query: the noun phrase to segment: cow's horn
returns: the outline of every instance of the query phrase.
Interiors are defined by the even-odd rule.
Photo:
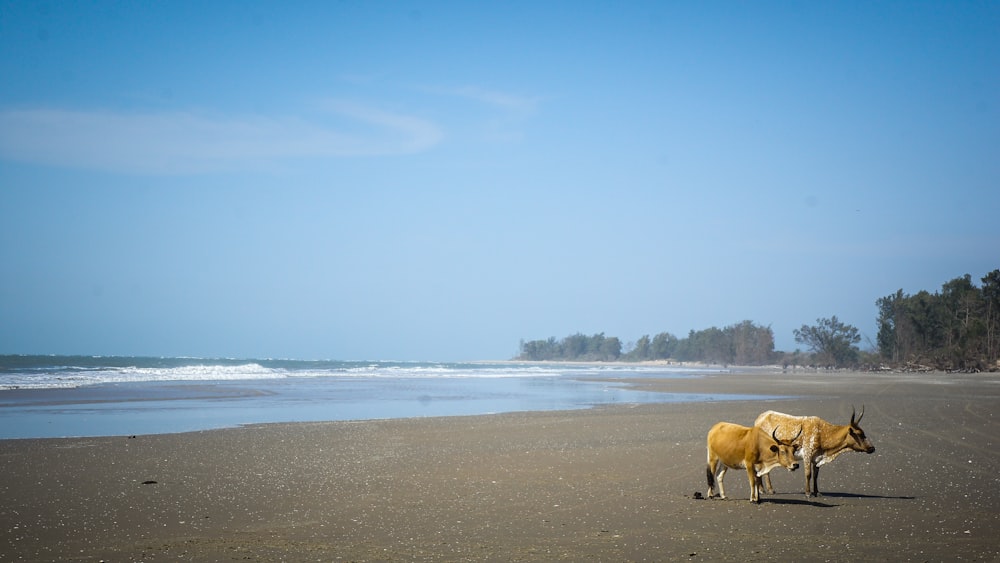
[[[858,424],[859,424],[861,419],[862,419],[865,409],[863,404],[861,413],[858,417],[856,421],[853,423]]]
[[[850,424],[852,427],[855,423],[855,416],[856,412],[854,407],[852,404],[852,415],[850,420]]]
[[[792,438],[788,440],[783,441],[778,439],[776,435],[776,428],[772,435],[776,442],[778,442],[782,444],[791,446],[795,440],[799,438],[803,430],[801,425],[799,432]]]
[[[781,443],[781,441],[777,438],[776,434],[778,427],[777,425],[772,431],[772,437],[775,442]]]

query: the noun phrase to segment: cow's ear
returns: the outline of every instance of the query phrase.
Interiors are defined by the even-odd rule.
[[[770,451],[774,453],[777,453],[779,449],[777,445],[771,445],[770,447]]]

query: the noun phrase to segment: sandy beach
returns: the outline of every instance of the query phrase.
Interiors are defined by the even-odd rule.
[[[681,379],[635,381],[644,388],[681,393],[747,393],[791,396],[782,400],[626,405],[587,410],[399,420],[261,425],[183,434],[124,437],[0,441],[0,560],[7,561],[584,561],[851,561],[995,561],[1000,559],[1000,374],[967,375],[750,372]],[[846,453],[822,470],[819,484],[824,496],[806,499],[803,471],[772,473],[777,492],[752,505],[744,472],[730,471],[726,479],[728,500],[699,500],[705,492],[705,436],[712,423],[723,420],[749,425],[763,409],[815,415],[843,425],[864,404],[862,425],[876,447],[875,454]]]

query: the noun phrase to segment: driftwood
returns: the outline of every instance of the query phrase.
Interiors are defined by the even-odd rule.
[[[874,373],[928,373],[938,371],[953,374],[969,374],[1000,371],[1000,361],[996,367],[987,368],[981,365],[970,366],[966,366],[959,368],[945,368],[928,366],[914,362],[908,362],[905,364],[896,366],[884,365],[870,365],[865,368],[866,371]]]

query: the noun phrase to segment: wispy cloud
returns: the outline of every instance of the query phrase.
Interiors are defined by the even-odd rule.
[[[517,141],[523,138],[526,123],[537,113],[544,99],[540,97],[525,96],[471,85],[449,88],[428,88],[427,90],[437,94],[472,101],[489,112],[482,122],[482,135],[487,140],[504,142]]]
[[[322,113],[308,117],[218,116],[187,112],[136,113],[55,109],[20,109],[0,110],[0,158],[48,165],[144,174],[182,174],[239,169],[284,159],[301,158],[329,158],[407,154],[421,152],[438,144],[444,136],[436,124],[420,118],[386,111],[370,106],[339,101],[328,101],[322,105]],[[331,117],[340,122],[338,126],[327,124]]]
[[[451,94],[473,100],[502,109],[524,115],[535,112],[542,98],[523,96],[487,89],[476,86],[465,86],[449,90]]]

